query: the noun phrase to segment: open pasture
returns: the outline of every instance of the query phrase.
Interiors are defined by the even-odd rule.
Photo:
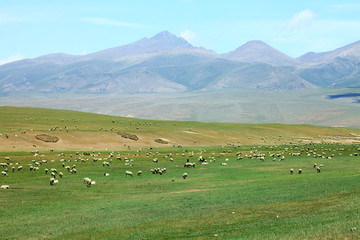
[[[1,170],[8,169],[7,175],[0,178],[1,185],[9,185],[10,189],[0,191],[1,214],[0,221],[0,237],[9,239],[190,239],[358,239],[360,225],[359,158],[359,145],[332,145],[232,146],[219,147],[145,148],[135,151],[107,152],[71,152],[32,152],[1,152],[2,162],[7,163]],[[51,168],[56,169],[57,184],[50,185],[49,181]],[[87,177],[96,182],[88,188],[83,179]],[[150,171],[157,168],[167,170],[161,175]],[[195,168],[184,167],[188,158],[190,163],[196,163]],[[66,165],[71,168],[76,164],[76,174],[67,170]],[[314,163],[321,167],[321,172],[317,173]],[[203,164],[198,160],[202,156],[208,164]],[[131,171],[134,176],[126,176],[125,171]],[[39,168],[30,172],[30,166]],[[136,176],[138,171],[142,171],[142,176]],[[63,178],[59,177],[59,171],[63,172]],[[109,166],[103,166],[103,162],[108,162]],[[294,173],[290,174],[290,168],[294,168]],[[183,179],[185,171],[189,177]],[[302,173],[298,175],[298,169],[302,169]],[[23,170],[16,170],[21,165]],[[46,163],[39,164],[44,159]],[[50,171],[45,173],[46,167]]]
[[[261,124],[233,124],[144,120],[76,112],[43,109],[0,107],[0,171],[0,185],[7,189],[0,189],[0,239],[247,239],[359,239],[360,219],[360,172],[359,129],[335,128],[301,125]],[[195,163],[195,167],[183,167],[187,164]],[[200,160],[201,156],[207,161],[204,165]],[[92,181],[83,182],[87,178]]]

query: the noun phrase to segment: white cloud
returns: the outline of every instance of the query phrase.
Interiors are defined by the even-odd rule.
[[[83,18],[82,21],[83,21],[98,25],[105,25],[121,27],[125,27],[142,28],[150,28],[149,26],[141,24],[136,23],[124,22],[116,20],[105,18],[96,17],[94,18]]]
[[[196,39],[196,34],[188,29],[186,29],[180,33],[180,37],[184,38],[187,41],[191,43]]]
[[[0,65],[1,65],[12,62],[24,59],[25,57],[23,56],[19,53],[17,53],[17,54],[9,56],[7,59],[3,59],[1,60],[0,58]]]
[[[306,10],[305,10],[295,14],[289,21],[288,24],[289,29],[293,31],[295,30],[302,29],[311,25],[316,14],[312,11],[308,9]]]
[[[11,17],[7,16],[9,15],[3,14],[0,13],[0,24],[2,24],[10,22],[16,22],[23,21],[23,19],[19,18]]]

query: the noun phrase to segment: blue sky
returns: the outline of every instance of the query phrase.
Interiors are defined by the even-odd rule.
[[[85,54],[130,43],[145,37],[151,37],[161,31],[167,30],[176,35],[183,37],[195,46],[199,46],[214,50],[218,53],[223,53],[233,50],[251,40],[261,40],[292,57],[297,57],[309,51],[319,52],[332,50],[351,43],[360,40],[360,2],[356,1],[322,0],[324,1],[308,0],[297,1],[233,0],[212,1],[208,0],[142,0],[123,1],[119,0],[109,1],[81,0],[73,1],[59,0],[43,1],[14,0],[10,1],[0,1],[0,64],[23,58],[31,58],[51,53]]]

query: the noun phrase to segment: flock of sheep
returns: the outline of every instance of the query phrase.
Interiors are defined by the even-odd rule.
[[[292,157],[306,156],[323,159],[332,159],[335,155],[336,151],[340,156],[344,150],[342,147],[334,150],[323,148],[319,150],[305,146],[301,147],[296,146],[282,149],[277,146],[271,146],[265,148],[270,151],[266,153],[259,151],[254,147],[245,154],[238,152],[234,155],[239,162],[245,158],[252,159],[257,159],[263,162],[269,157],[273,161],[285,161],[285,155]],[[66,163],[71,162],[71,159],[65,160],[64,158],[59,160],[63,171],[59,171],[55,168],[44,168],[44,172],[46,175],[50,175],[49,182],[51,186],[59,183],[59,178],[63,178],[65,172],[72,174],[77,174],[77,171],[76,164],[89,161],[97,162],[100,161],[103,168],[110,167],[114,158],[115,160],[114,152],[112,152],[105,158],[101,158],[101,153],[91,152],[93,153],[75,153],[76,156],[74,160],[75,164],[71,165]],[[5,162],[0,164],[3,169],[1,175],[5,177],[9,177],[9,170],[10,168],[12,173],[23,170],[23,166],[18,163],[14,163],[10,157],[5,157]],[[42,165],[48,164],[48,160],[32,160],[31,164],[29,164],[29,171],[37,172]],[[207,151],[204,150],[199,152],[198,162],[203,165],[216,162],[215,156],[204,157],[201,155]],[[134,167],[134,159],[122,158],[119,152],[117,153],[116,160],[124,160],[127,167]],[[149,173],[154,174],[162,175],[168,172],[166,168],[155,167],[150,169]],[[190,162],[188,157],[184,164],[184,168],[196,168],[196,162]],[[82,181],[89,187],[96,184],[96,182],[85,176]],[[180,155],[178,152],[179,157],[183,158],[187,155],[191,158],[195,156],[194,152],[183,151],[185,152]],[[313,163],[313,167],[317,173],[321,173],[321,168],[325,165]],[[169,153],[162,156],[165,158],[169,158],[170,162],[174,162],[173,154]],[[125,173],[125,177],[133,177],[134,175],[132,171],[126,169]],[[224,151],[220,153],[220,157],[224,157],[227,154],[232,154],[231,150]],[[152,161],[156,166],[159,162],[158,158],[161,154],[155,153],[157,156]],[[226,160],[220,162],[220,166],[227,166],[228,158],[224,159]],[[182,175],[183,180],[188,178],[188,173],[184,172]],[[9,189],[10,185],[2,185],[0,189]],[[358,152],[350,153],[350,156],[359,156]],[[153,153],[146,151],[146,157],[150,157]],[[142,176],[143,172],[139,170],[136,175],[138,176]],[[302,174],[303,170],[301,169],[297,169],[298,174]],[[61,153],[57,157],[65,157],[65,153]],[[290,168],[290,174],[294,174],[294,169]],[[105,178],[111,175],[108,173],[104,173]],[[133,156],[140,156],[140,151]],[[37,151],[34,156],[40,156]],[[72,153],[67,157],[73,158]],[[52,160],[49,162],[53,163],[57,160]],[[359,147],[356,151],[360,151]],[[87,157],[86,159],[82,157]]]

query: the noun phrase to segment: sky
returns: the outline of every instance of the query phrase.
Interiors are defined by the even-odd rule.
[[[231,51],[251,40],[260,40],[292,57],[298,57],[310,51],[317,52],[329,51],[360,40],[360,1],[356,0],[304,0],[300,1],[278,0],[245,0],[131,0],[127,1],[117,0],[53,0],[49,1],[31,0],[14,0],[8,1],[0,0],[0,64],[26,58],[32,58],[52,53],[86,54],[130,43],[145,37],[149,38],[162,31],[166,30],[185,39],[194,46],[207,48],[221,54]]]

